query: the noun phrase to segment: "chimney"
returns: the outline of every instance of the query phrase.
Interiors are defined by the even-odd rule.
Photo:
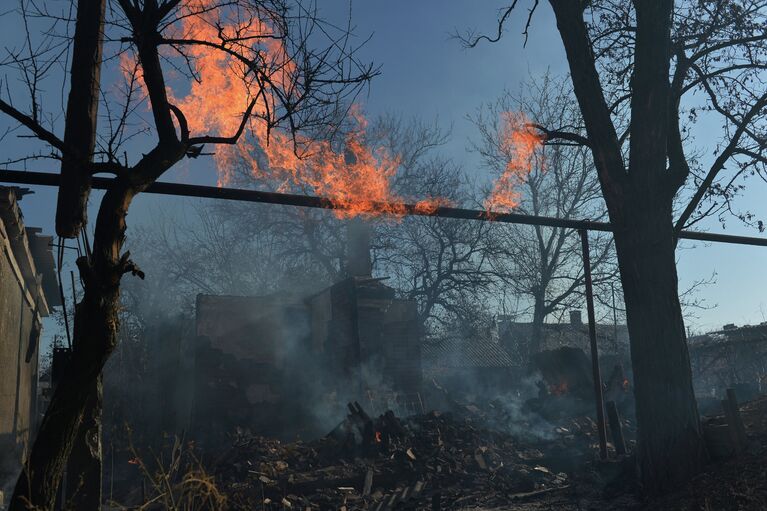
[[[347,256],[346,273],[351,277],[359,276],[363,277],[372,275],[372,266],[370,250],[370,242],[371,234],[370,225],[361,218],[355,217],[350,220],[347,225]]]
[[[569,312],[570,324],[575,325],[581,325],[583,324],[582,320],[581,311],[579,310],[571,310]]]

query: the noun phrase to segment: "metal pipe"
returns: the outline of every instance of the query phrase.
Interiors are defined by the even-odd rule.
[[[589,334],[592,364],[592,371],[594,383],[595,401],[597,416],[597,422],[599,438],[600,456],[602,460],[607,460],[607,445],[605,415],[604,409],[602,384],[597,343],[595,315],[593,296],[593,290],[589,250],[588,231],[582,228],[579,232],[581,239],[586,296]]]
[[[350,209],[327,198],[312,196],[210,186],[196,185],[162,182],[155,182],[146,189],[144,193],[263,203],[337,210],[346,210]],[[611,224],[604,222],[555,218],[511,213],[498,213],[463,208],[441,207],[427,211],[413,204],[384,202],[372,203],[374,208],[384,211],[398,210],[407,216],[427,216],[517,224],[568,228],[577,230],[584,229],[591,231],[613,232]],[[7,170],[0,170],[0,182],[19,184],[50,186],[59,186],[60,175],[55,173]],[[680,231],[679,237],[685,239],[714,242],[760,246],[767,246],[767,239],[762,238],[690,231]],[[114,178],[92,177],[92,187],[96,189],[109,189]],[[391,213],[382,213],[388,216],[397,216]]]

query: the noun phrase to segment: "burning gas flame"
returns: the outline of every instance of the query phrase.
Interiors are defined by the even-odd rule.
[[[215,0],[182,0],[176,22],[165,29],[166,37],[220,43],[233,52],[247,53],[247,57],[258,62],[261,75],[257,76],[240,60],[228,52],[203,44],[182,45],[196,79],[182,83],[175,79],[168,87],[168,99],[184,113],[192,136],[207,135],[230,137],[237,134],[248,106],[254,104],[244,132],[235,145],[216,145],[214,158],[218,172],[218,185],[222,186],[234,180],[236,169],[245,166],[257,182],[270,183],[279,191],[298,191],[315,194],[328,199],[338,217],[389,215],[403,215],[408,212],[402,203],[406,200],[393,191],[392,182],[400,163],[400,157],[381,147],[372,147],[366,140],[367,121],[357,105],[350,111],[350,128],[345,133],[343,143],[334,145],[326,139],[315,140],[305,135],[270,129],[266,121],[274,112],[280,95],[301,94],[292,80],[298,68],[280,38],[275,36],[271,21],[258,18],[258,10],[249,11],[246,16],[237,16],[236,7],[215,4]],[[524,114],[505,112],[503,116],[502,149],[510,160],[485,203],[487,210],[502,211],[516,207],[520,196],[517,188],[530,171],[534,154],[544,139],[530,127]],[[453,205],[446,199],[435,197],[417,201],[413,207],[417,214],[432,214],[440,207]],[[135,58],[123,53],[120,64],[126,77],[136,68]]]
[[[485,202],[485,207],[490,211],[507,211],[517,207],[521,195],[517,188],[525,181],[531,170],[536,150],[541,147],[544,141],[544,137],[536,131],[524,114],[516,112],[503,112],[501,116],[500,151],[506,156],[508,161],[504,170],[495,183],[490,195]]]
[[[279,102],[276,95],[293,87],[291,79],[296,67],[282,42],[277,38],[264,37],[271,33],[270,23],[257,19],[255,23],[226,18],[226,9],[213,8],[212,0],[187,0],[182,3],[180,21],[171,31],[173,37],[210,41],[237,38],[258,41],[256,54],[264,69],[264,77],[258,83],[245,81],[241,78],[248,75],[245,65],[235,57],[219,49],[204,45],[185,46],[197,77],[183,92],[169,87],[169,99],[185,113],[192,136],[206,134],[226,137],[236,134],[248,105],[255,100],[252,117],[237,145],[216,145],[214,158],[218,172],[218,185],[222,186],[234,179],[233,169],[245,164],[257,181],[272,183],[280,192],[300,190],[327,198],[335,208],[336,216],[405,215],[404,200],[392,191],[392,180],[400,164],[400,158],[382,147],[371,147],[366,140],[367,121],[358,106],[353,105],[350,112],[350,126],[340,147],[327,140],[314,140],[304,135],[269,129],[266,120]],[[416,211],[427,214],[448,203],[445,199],[429,198],[415,204]],[[122,62],[123,69],[131,69],[130,62]]]

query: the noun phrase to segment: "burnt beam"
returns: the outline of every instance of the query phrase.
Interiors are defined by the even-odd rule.
[[[322,197],[222,187],[162,182],[154,182],[143,193],[228,200],[336,210],[349,210],[345,206],[335,203],[330,199]],[[593,231],[612,232],[612,227],[609,223],[586,220],[566,219],[510,213],[499,213],[482,210],[450,207],[439,207],[427,210],[414,204],[380,202],[371,206],[382,211],[402,211],[404,216],[431,216],[445,218],[485,221],[526,225],[535,225]],[[60,175],[55,173],[11,170],[0,170],[0,182],[45,186],[60,186]],[[702,241],[761,246],[767,246],[767,239],[763,238],[691,231],[681,231],[678,238]],[[110,189],[114,178],[94,177],[91,184],[94,189]],[[385,216],[402,216],[389,213],[381,213]]]

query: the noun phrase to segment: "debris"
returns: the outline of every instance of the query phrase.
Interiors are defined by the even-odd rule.
[[[369,495],[372,488],[373,479],[374,473],[373,469],[368,469],[366,473],[362,494],[364,496]]]
[[[539,490],[553,491],[571,485],[568,474],[592,459],[597,451],[595,422],[588,417],[571,417],[552,423],[540,421],[523,436],[516,434],[499,406],[451,413],[432,412],[399,419],[391,411],[372,418],[359,403],[350,403],[346,419],[325,437],[311,442],[282,443],[277,440],[253,436],[242,436],[216,462],[216,475],[237,502],[252,502],[257,508],[265,497],[279,503],[286,495],[293,508],[332,509],[390,511],[394,509],[431,507],[442,511],[470,507],[501,507],[511,499],[532,499]],[[246,478],[248,472],[258,477]]]

